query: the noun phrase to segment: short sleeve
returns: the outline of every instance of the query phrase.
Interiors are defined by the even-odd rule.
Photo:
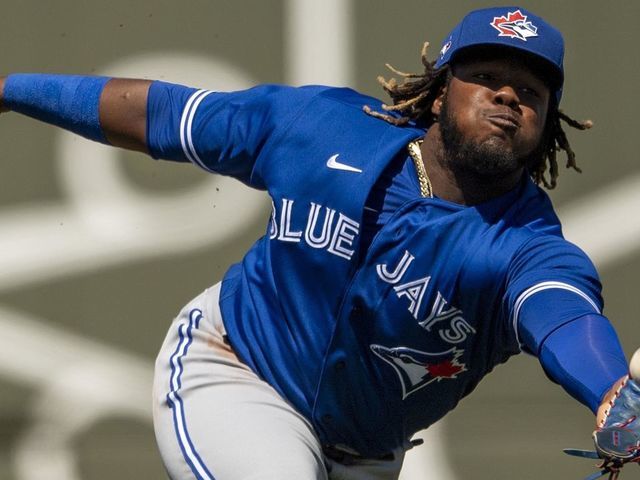
[[[291,87],[276,85],[264,85],[238,92],[217,92],[202,90],[161,82],[154,82],[150,88],[148,106],[147,142],[151,155],[156,158],[191,162],[209,172],[232,176],[249,185],[258,188],[265,188],[261,179],[253,176],[255,162],[263,150],[281,131],[285,131],[296,116],[313,97],[328,87]]]
[[[527,242],[517,253],[510,265],[504,299],[504,306],[515,337],[522,348],[534,354],[546,336],[562,325],[587,314],[601,313],[603,306],[599,276],[593,264],[585,253],[575,245],[559,237],[547,235],[542,235]]]

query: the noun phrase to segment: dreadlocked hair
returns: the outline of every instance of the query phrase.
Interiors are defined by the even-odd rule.
[[[382,109],[388,113],[381,113],[364,105],[363,110],[369,115],[400,127],[413,120],[428,129],[436,120],[431,113],[432,104],[450,80],[451,74],[448,64],[438,68],[434,67],[435,61],[428,61],[427,54],[429,43],[425,41],[420,55],[424,70],[422,74],[401,72],[389,64],[384,65],[394,74],[402,77],[402,83],[398,83],[394,77],[388,80],[381,76],[376,79],[391,98],[393,105],[383,104]],[[566,155],[566,167],[581,173],[581,169],[577,166],[575,153],[571,147],[561,121],[578,130],[585,130],[591,128],[593,124],[592,120],[580,121],[576,120],[559,110],[553,97],[548,113],[539,156],[529,168],[529,173],[536,184],[541,184],[548,189],[555,189],[559,173],[557,153],[562,150]]]

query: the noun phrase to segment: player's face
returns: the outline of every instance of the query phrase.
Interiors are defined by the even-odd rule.
[[[506,175],[523,168],[532,156],[538,155],[547,116],[550,96],[549,86],[520,58],[488,58],[466,59],[455,63],[452,69],[452,77],[441,99],[434,104],[439,121],[447,157],[452,163],[452,167],[487,176]]]

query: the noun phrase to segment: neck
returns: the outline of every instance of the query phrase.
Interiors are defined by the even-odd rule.
[[[513,172],[500,177],[480,176],[472,172],[458,171],[451,168],[451,164],[448,160],[442,141],[439,125],[435,123],[428,131],[421,146],[421,151],[424,164],[432,185],[434,195],[444,200],[463,205],[476,205],[490,200],[506,193],[515,188],[523,174],[523,169],[519,169]]]

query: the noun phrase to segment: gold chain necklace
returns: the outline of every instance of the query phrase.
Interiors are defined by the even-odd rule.
[[[425,169],[421,153],[420,145],[422,144],[422,138],[409,143],[407,147],[416,169],[420,187],[421,196],[425,198],[432,198],[433,196],[432,185]]]

